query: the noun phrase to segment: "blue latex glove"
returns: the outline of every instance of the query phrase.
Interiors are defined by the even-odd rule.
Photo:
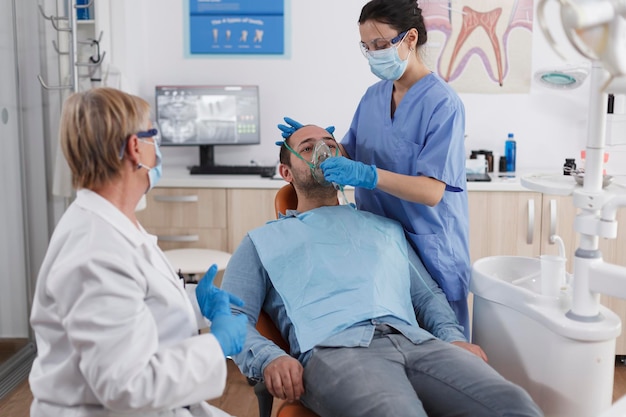
[[[369,165],[343,157],[333,157],[325,160],[320,166],[324,174],[324,177],[328,182],[370,189],[375,189],[378,181],[377,169],[375,165]]]
[[[288,117],[284,117],[284,121],[289,125],[284,125],[280,124],[276,126],[282,131],[282,137],[286,139],[287,138],[292,135],[295,131],[304,126],[300,123]]]
[[[213,285],[213,281],[218,271],[217,265],[213,264],[205,274],[196,287],[196,295],[200,310],[204,317],[212,321],[218,313],[229,315],[231,314],[230,303],[240,307],[244,304],[242,300],[235,296],[218,288]],[[222,293],[226,297],[221,297]]]
[[[213,319],[211,323],[211,332],[215,337],[220,345],[225,356],[231,356],[241,352],[246,339],[247,329],[247,318],[244,314],[237,315],[218,313]],[[226,292],[222,292],[216,297],[224,299],[221,301],[228,303],[228,296]]]
[[[286,139],[291,136],[294,132],[304,126],[304,125],[288,117],[284,117],[284,121],[289,125],[278,124],[277,126],[282,133],[282,138]],[[334,134],[335,128],[334,126],[329,126],[324,129],[332,135]],[[283,145],[283,141],[278,141],[274,143],[279,146]]]

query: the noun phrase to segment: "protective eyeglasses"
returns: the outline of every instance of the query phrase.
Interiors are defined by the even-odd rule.
[[[157,128],[153,128],[146,131],[141,131],[136,133],[136,136],[141,139],[149,138],[153,138],[154,143],[158,145],[161,145],[161,136]]]
[[[134,134],[140,141],[148,144],[152,144],[156,146],[161,146],[161,136],[159,131],[157,128],[153,128],[145,131],[140,131]],[[125,148],[128,141],[129,137],[123,143],[120,149],[119,158],[121,160],[123,159],[124,153]],[[145,140],[148,138],[154,139],[151,141]]]
[[[401,41],[410,30],[406,30],[395,37],[391,39],[381,38],[377,38],[366,43],[367,42],[360,41],[359,43],[361,51],[366,58],[369,56],[369,51],[375,51],[387,49]]]

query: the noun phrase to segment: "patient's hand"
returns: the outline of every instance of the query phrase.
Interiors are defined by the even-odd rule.
[[[488,362],[488,359],[486,354],[482,349],[480,346],[473,344],[465,342],[457,341],[458,342],[453,342],[451,343],[462,348],[469,351],[470,352],[481,358],[486,362]]]
[[[303,379],[303,368],[299,361],[289,356],[285,355],[274,360],[267,365],[264,371],[264,377],[266,386],[268,390],[274,397],[291,402],[299,399],[304,392]]]

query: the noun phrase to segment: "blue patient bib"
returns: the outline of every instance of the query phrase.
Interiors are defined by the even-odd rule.
[[[293,217],[284,217],[248,233],[273,284],[285,304],[286,311],[294,326],[296,336],[302,352],[306,352],[321,342],[356,323],[366,320],[391,315],[410,324],[417,324],[410,296],[410,274],[406,239],[400,224],[392,220],[366,212],[354,210],[351,206],[329,206],[308,211]]]

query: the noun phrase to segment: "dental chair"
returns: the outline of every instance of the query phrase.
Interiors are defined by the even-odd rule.
[[[267,313],[261,311],[257,322],[256,327],[260,334],[272,341],[287,353],[290,352],[289,345],[283,338]],[[294,189],[291,184],[287,184],[278,191],[275,197],[275,207],[277,219],[280,213],[285,214],[287,209],[295,209],[297,205],[297,197]],[[263,382],[252,382],[250,384],[254,384],[254,390],[258,400],[259,410],[260,417],[270,417],[274,399],[267,389]],[[319,417],[317,414],[305,407],[299,402],[290,403],[282,402],[277,410],[276,417]]]

